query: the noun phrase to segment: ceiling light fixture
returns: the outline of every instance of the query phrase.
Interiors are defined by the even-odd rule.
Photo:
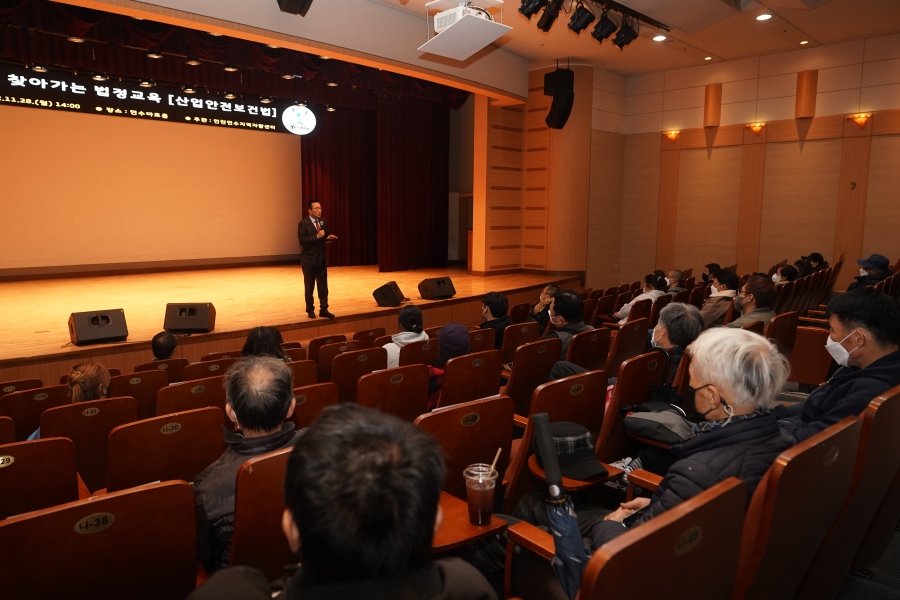
[[[658,42],[662,42],[666,40],[667,38],[667,36],[663,35],[658,35],[654,37],[653,36],[653,41]]]
[[[548,0],[522,0],[518,12],[530,20],[532,16],[548,5]]]
[[[47,72],[47,68],[41,65],[34,64],[29,68],[35,72],[39,73],[43,73]]]
[[[260,99],[260,102],[264,104],[268,104],[272,102],[272,99],[268,97],[264,97]]]
[[[763,122],[758,122],[747,125],[748,128],[753,131],[758,137],[765,126],[767,124]]]
[[[678,135],[680,134],[680,130],[674,130],[666,132],[664,134],[670,141],[674,143],[677,139]]]
[[[800,42],[801,45],[805,45],[809,43],[807,40],[804,40]]]
[[[279,49],[280,47],[276,45],[272,44],[266,44],[267,47],[273,49]]]
[[[562,0],[550,0],[549,4],[543,11],[537,25],[538,29],[544,32],[549,32],[556,20],[562,7]]]
[[[67,40],[74,43],[82,43],[85,41],[84,38],[76,36],[68,36]]]
[[[328,82],[325,84],[329,87],[337,87],[338,85],[338,83],[334,82]]]
[[[227,65],[224,67],[224,71],[233,73],[238,71],[238,67],[231,65]]]
[[[223,36],[223,34],[214,32],[206,32],[210,35],[214,37],[219,37]]]
[[[772,18],[772,14],[765,13],[756,17],[756,20],[760,21],[764,21],[768,20]]]
[[[326,108],[327,112],[335,112],[336,109],[333,107],[329,105],[326,105]]]
[[[155,59],[162,59],[163,57],[164,56],[160,53],[155,51],[148,51],[147,56],[148,58]]]
[[[323,60],[330,60],[331,58],[331,57],[323,55],[320,55],[319,58]]]
[[[155,85],[155,81],[151,79],[141,79],[139,85],[141,87],[147,88],[150,87],[154,87]]]
[[[188,58],[185,63],[186,65],[193,66],[199,66],[201,63],[198,59],[194,58]]]
[[[230,100],[236,98],[236,94],[232,92],[226,92],[224,95],[225,98]]]
[[[872,116],[871,113],[861,113],[857,114],[851,115],[847,118],[853,121],[862,129],[864,129],[866,124],[867,120]]]
[[[108,76],[102,73],[95,73],[92,77],[93,80],[99,82],[108,80]]]
[[[627,22],[624,18],[622,24],[617,33],[613,41],[613,44],[620,49],[622,49],[636,39],[639,35],[632,25]]]
[[[185,86],[183,87],[182,88],[183,92],[187,93],[188,94],[192,94],[196,92],[196,89],[192,86]]]
[[[579,34],[596,19],[595,15],[581,3],[579,3],[568,25],[568,28],[575,33]]]
[[[710,61],[712,60],[712,57],[710,56],[708,56],[703,60]]]
[[[294,78],[294,76],[290,74],[285,74],[280,77],[287,80],[290,80]]]
[[[618,26],[608,15],[605,11],[591,34],[594,39],[601,43],[615,32]]]

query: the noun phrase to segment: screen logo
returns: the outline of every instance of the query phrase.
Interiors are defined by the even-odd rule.
[[[305,135],[310,133],[316,128],[316,118],[313,112],[305,106],[297,105],[293,105],[283,110],[282,115],[282,121],[287,130],[292,133],[298,135]]]

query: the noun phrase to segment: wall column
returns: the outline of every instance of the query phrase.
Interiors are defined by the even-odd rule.
[[[488,124],[488,96],[476,95],[474,110],[473,192],[472,200],[473,204],[472,263],[472,271],[478,273],[486,273],[487,225],[487,199],[488,139],[489,135]]]

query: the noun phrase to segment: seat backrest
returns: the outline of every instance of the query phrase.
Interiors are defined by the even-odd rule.
[[[206,361],[218,360],[228,358],[240,358],[242,355],[242,351],[240,348],[235,350],[225,351],[220,351],[209,353],[201,357],[201,361],[205,362]]]
[[[230,566],[241,565],[261,569],[270,581],[283,576],[285,565],[298,562],[297,557],[291,552],[282,530],[281,523],[284,510],[284,482],[287,463],[293,448],[287,447],[247,460],[237,472],[234,508],[234,526],[230,557]]]
[[[778,286],[780,291],[779,298],[775,310],[776,314],[780,314],[787,311],[792,298],[795,285],[796,282],[790,281],[781,286]]]
[[[308,358],[306,349],[300,348],[287,348],[283,350],[284,355],[293,362],[298,362],[307,360]]]
[[[185,367],[183,377],[184,381],[190,381],[224,375],[230,366],[235,363],[237,359],[232,358],[207,361],[198,363],[193,363]]]
[[[119,376],[122,374],[119,368],[107,368],[108,371],[111,377]],[[63,374],[59,379],[59,385],[67,385],[69,374]]]
[[[376,339],[374,343],[374,347],[381,347],[392,342],[392,335],[384,335]]]
[[[531,310],[531,305],[528,303],[523,303],[512,306],[510,310],[510,316],[514,323],[524,323],[526,320]]]
[[[817,599],[836,598],[847,575],[857,551],[862,543],[880,504],[886,496],[894,479],[900,470],[900,448],[895,437],[900,429],[900,385],[874,399],[860,416],[862,426],[853,479],[848,495],[840,514],[820,548],[805,578],[798,599]]]
[[[600,461],[610,463],[635,454],[629,454],[634,448],[632,439],[624,432],[622,423],[624,416],[620,409],[625,406],[642,404],[648,401],[651,387],[659,384],[665,373],[666,361],[665,356],[659,349],[625,360],[619,368],[616,383],[611,397],[605,408],[603,427],[595,446],[597,457]]]
[[[281,342],[281,346],[283,350],[292,349],[298,349],[303,347],[301,342],[297,341],[290,341],[288,342]]]
[[[225,442],[221,427],[226,424],[225,412],[215,407],[206,407],[185,412],[169,414],[119,426],[109,434],[108,472],[106,490],[112,492],[157,481],[180,480],[191,482],[225,451]]]
[[[737,312],[734,307],[734,303],[733,302],[728,305],[722,323],[724,325],[733,322],[738,316]]]
[[[586,323],[590,323],[593,317],[595,308],[598,300],[589,298],[583,302],[582,322]]]
[[[0,522],[8,517],[78,500],[79,496],[76,463],[75,448],[71,440],[63,438],[47,438],[38,440],[0,445]]]
[[[296,403],[294,411],[291,417],[298,429],[309,427],[312,422],[325,407],[337,405],[339,396],[337,384],[330,382],[294,388],[293,391]]]
[[[142,373],[127,374],[111,378],[108,397],[131,397],[136,400],[138,409],[138,419],[145,419],[156,416],[156,407],[157,395],[160,390],[168,385],[168,375],[162,371],[147,371]]]
[[[689,293],[696,285],[696,278],[692,276],[685,274],[684,277],[685,277],[683,285],[686,289]]]
[[[649,319],[652,307],[652,302],[650,299],[646,299],[633,303],[628,315],[628,323],[640,319]]]
[[[35,388],[9,393],[0,398],[0,416],[6,416],[12,419],[15,425],[16,440],[25,441],[40,425],[40,416],[44,410],[68,404],[68,386],[63,385]]]
[[[609,316],[613,311],[616,300],[616,296],[606,295],[598,299],[597,303],[595,306],[590,325],[597,327],[601,316]]]
[[[698,286],[691,289],[688,302],[693,305],[699,309],[702,308],[703,303],[705,299],[705,292],[708,288],[705,286]]]
[[[604,289],[600,288],[595,290],[594,290],[590,293],[589,298],[590,299],[597,300],[601,297],[605,295],[605,293]]]
[[[226,397],[223,385],[224,374],[220,376],[182,382],[165,387],[158,392],[156,406],[156,415],[163,415],[213,406],[225,410]]]
[[[359,378],[374,371],[387,370],[387,351],[383,348],[370,348],[346,352],[335,356],[332,367],[331,380],[339,386],[339,402],[356,402],[357,388]]]
[[[68,503],[0,522],[0,548],[16,548],[15,552],[5,553],[0,569],[4,597],[26,599],[51,598],[62,594],[70,598],[90,598],[100,600],[119,598],[146,600],[165,598],[184,598],[195,588],[197,568],[194,494],[189,484],[181,482],[165,482]],[[62,554],[56,557],[48,556],[48,548]]]
[[[641,289],[643,283],[639,281],[635,281],[630,285],[630,289],[633,291],[640,289]]]
[[[427,412],[428,400],[428,366],[419,364],[384,370],[365,375],[359,378],[356,399],[357,404],[391,414],[407,422],[413,422],[421,415]]]
[[[23,391],[43,387],[43,382],[39,379],[22,379],[24,380],[19,380],[0,382],[0,398],[7,394],[13,393],[19,391]]]
[[[346,352],[350,352],[362,350],[362,343],[358,341],[353,340],[324,345],[320,348],[317,361],[317,376],[318,382],[323,383],[332,380],[332,368],[335,357]]]
[[[820,545],[835,521],[846,498],[852,479],[862,422],[854,417],[849,417],[783,452],[766,474],[753,496],[744,523],[739,567],[732,598],[765,599],[793,598]]]
[[[895,535],[895,529],[900,517],[900,472],[898,472],[891,484],[886,495],[879,506],[873,518],[853,561],[850,571],[854,572],[863,567],[871,565],[879,559],[887,549]]]
[[[650,320],[648,326],[651,328],[655,327],[658,323],[661,310],[673,300],[673,296],[669,294],[662,295],[653,301],[650,316]]]
[[[764,335],[765,325],[762,321],[754,321],[743,326],[740,328],[760,335]]]
[[[797,326],[795,341],[790,357],[791,372],[789,381],[814,385],[818,385],[826,381],[829,371],[834,363],[833,359],[824,346],[830,334],[827,328]]]
[[[504,498],[504,513],[510,514],[523,496],[529,493],[546,490],[528,473],[527,464],[529,458],[534,452],[532,445],[534,429],[531,417],[535,414],[546,412],[550,422],[574,422],[586,427],[591,433],[593,439],[597,440],[603,425],[605,397],[608,378],[604,371],[591,371],[543,384],[536,389],[532,398],[531,411],[518,451],[511,461],[506,477],[508,482]]]
[[[437,339],[441,330],[443,327],[443,325],[439,326],[436,326],[423,329],[431,339]]]
[[[731,477],[617,537],[597,550],[585,568],[579,597],[585,600],[607,599],[610,595],[689,600],[700,597],[710,600],[727,600],[734,582],[741,539],[741,525],[746,504],[747,491],[745,483],[736,477]],[[704,573],[701,593],[688,573]],[[646,565],[653,565],[654,576],[647,578]]]
[[[613,308],[609,314],[614,314],[618,313],[621,309],[623,307],[632,300],[633,294],[629,289],[624,292],[620,292],[617,296]]]
[[[623,361],[641,354],[647,345],[648,319],[644,318],[620,326],[618,333],[612,341],[605,371],[609,373],[617,373],[619,368]]]
[[[508,363],[513,361],[516,350],[520,345],[532,342],[538,340],[541,334],[539,324],[535,322],[524,323],[507,326],[504,331],[503,342],[500,350],[503,363]]]
[[[508,382],[503,393],[513,399],[516,414],[527,416],[530,412],[531,399],[535,389],[540,385],[547,382],[553,367],[559,360],[562,348],[562,341],[558,338],[549,338],[521,345],[517,348]]]
[[[453,358],[447,361],[444,372],[442,389],[438,407],[444,407],[496,395],[499,389],[502,365],[500,353],[497,349],[465,355]]]
[[[137,403],[133,398],[119,397],[71,404],[46,410],[41,416],[41,437],[63,437],[71,439],[75,446],[78,472],[89,490],[93,492],[106,486],[108,447],[109,433],[120,425],[137,421]]]
[[[480,352],[495,349],[495,340],[496,332],[492,329],[488,328],[482,329],[477,329],[469,330],[470,344],[470,352]]]
[[[673,380],[672,385],[676,395],[681,401],[680,405],[688,415],[694,410],[694,396],[689,384],[690,378],[689,368],[692,361],[692,356],[689,348],[682,356]]]
[[[308,358],[311,360],[318,361],[320,350],[323,346],[342,342],[346,341],[346,336],[342,334],[337,334],[335,335],[323,336],[311,339],[308,348]]]
[[[386,329],[383,327],[379,327],[370,329],[359,331],[354,334],[352,339],[363,343],[363,349],[374,348],[376,339],[386,334]]]
[[[689,303],[690,290],[686,289],[676,293],[673,297],[672,302],[685,303],[685,304]]]
[[[617,296],[624,293],[632,291],[631,284],[622,284],[617,288],[617,292],[616,294]]]
[[[513,402],[507,395],[493,398],[476,400],[438,409],[420,416],[414,421],[417,427],[435,437],[440,443],[445,455],[445,472],[444,491],[461,499],[466,500],[466,488],[463,472],[467,466],[478,463],[491,464],[499,448],[501,452],[496,467],[501,480],[509,462],[513,428]]]
[[[16,440],[15,429],[15,425],[13,421],[10,417],[0,416],[0,445],[14,443]]]
[[[400,348],[398,363],[400,367],[415,364],[430,364],[437,358],[439,351],[437,340],[432,338],[428,338],[430,339],[413,342],[406,344]]]
[[[609,352],[611,330],[604,328],[586,331],[574,335],[571,339],[567,352],[566,361],[573,363],[589,370],[599,370],[605,368]]]
[[[189,363],[188,359],[180,358],[170,358],[170,359],[155,361],[135,366],[134,373],[149,371],[160,370],[166,372],[168,384],[177,383],[183,381],[183,373],[185,368]]]
[[[292,361],[286,365],[291,369],[293,380],[293,387],[300,387],[317,383],[318,371],[318,367],[316,362],[311,360]]]
[[[796,339],[799,316],[798,312],[788,312],[777,315],[770,320],[765,331],[765,337],[776,340],[782,353],[788,358],[790,358]]]

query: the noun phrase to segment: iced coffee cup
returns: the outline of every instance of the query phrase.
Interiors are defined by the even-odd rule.
[[[467,498],[470,524],[481,526],[490,524],[496,483],[498,472],[487,464],[472,464],[463,471],[466,482]]]

